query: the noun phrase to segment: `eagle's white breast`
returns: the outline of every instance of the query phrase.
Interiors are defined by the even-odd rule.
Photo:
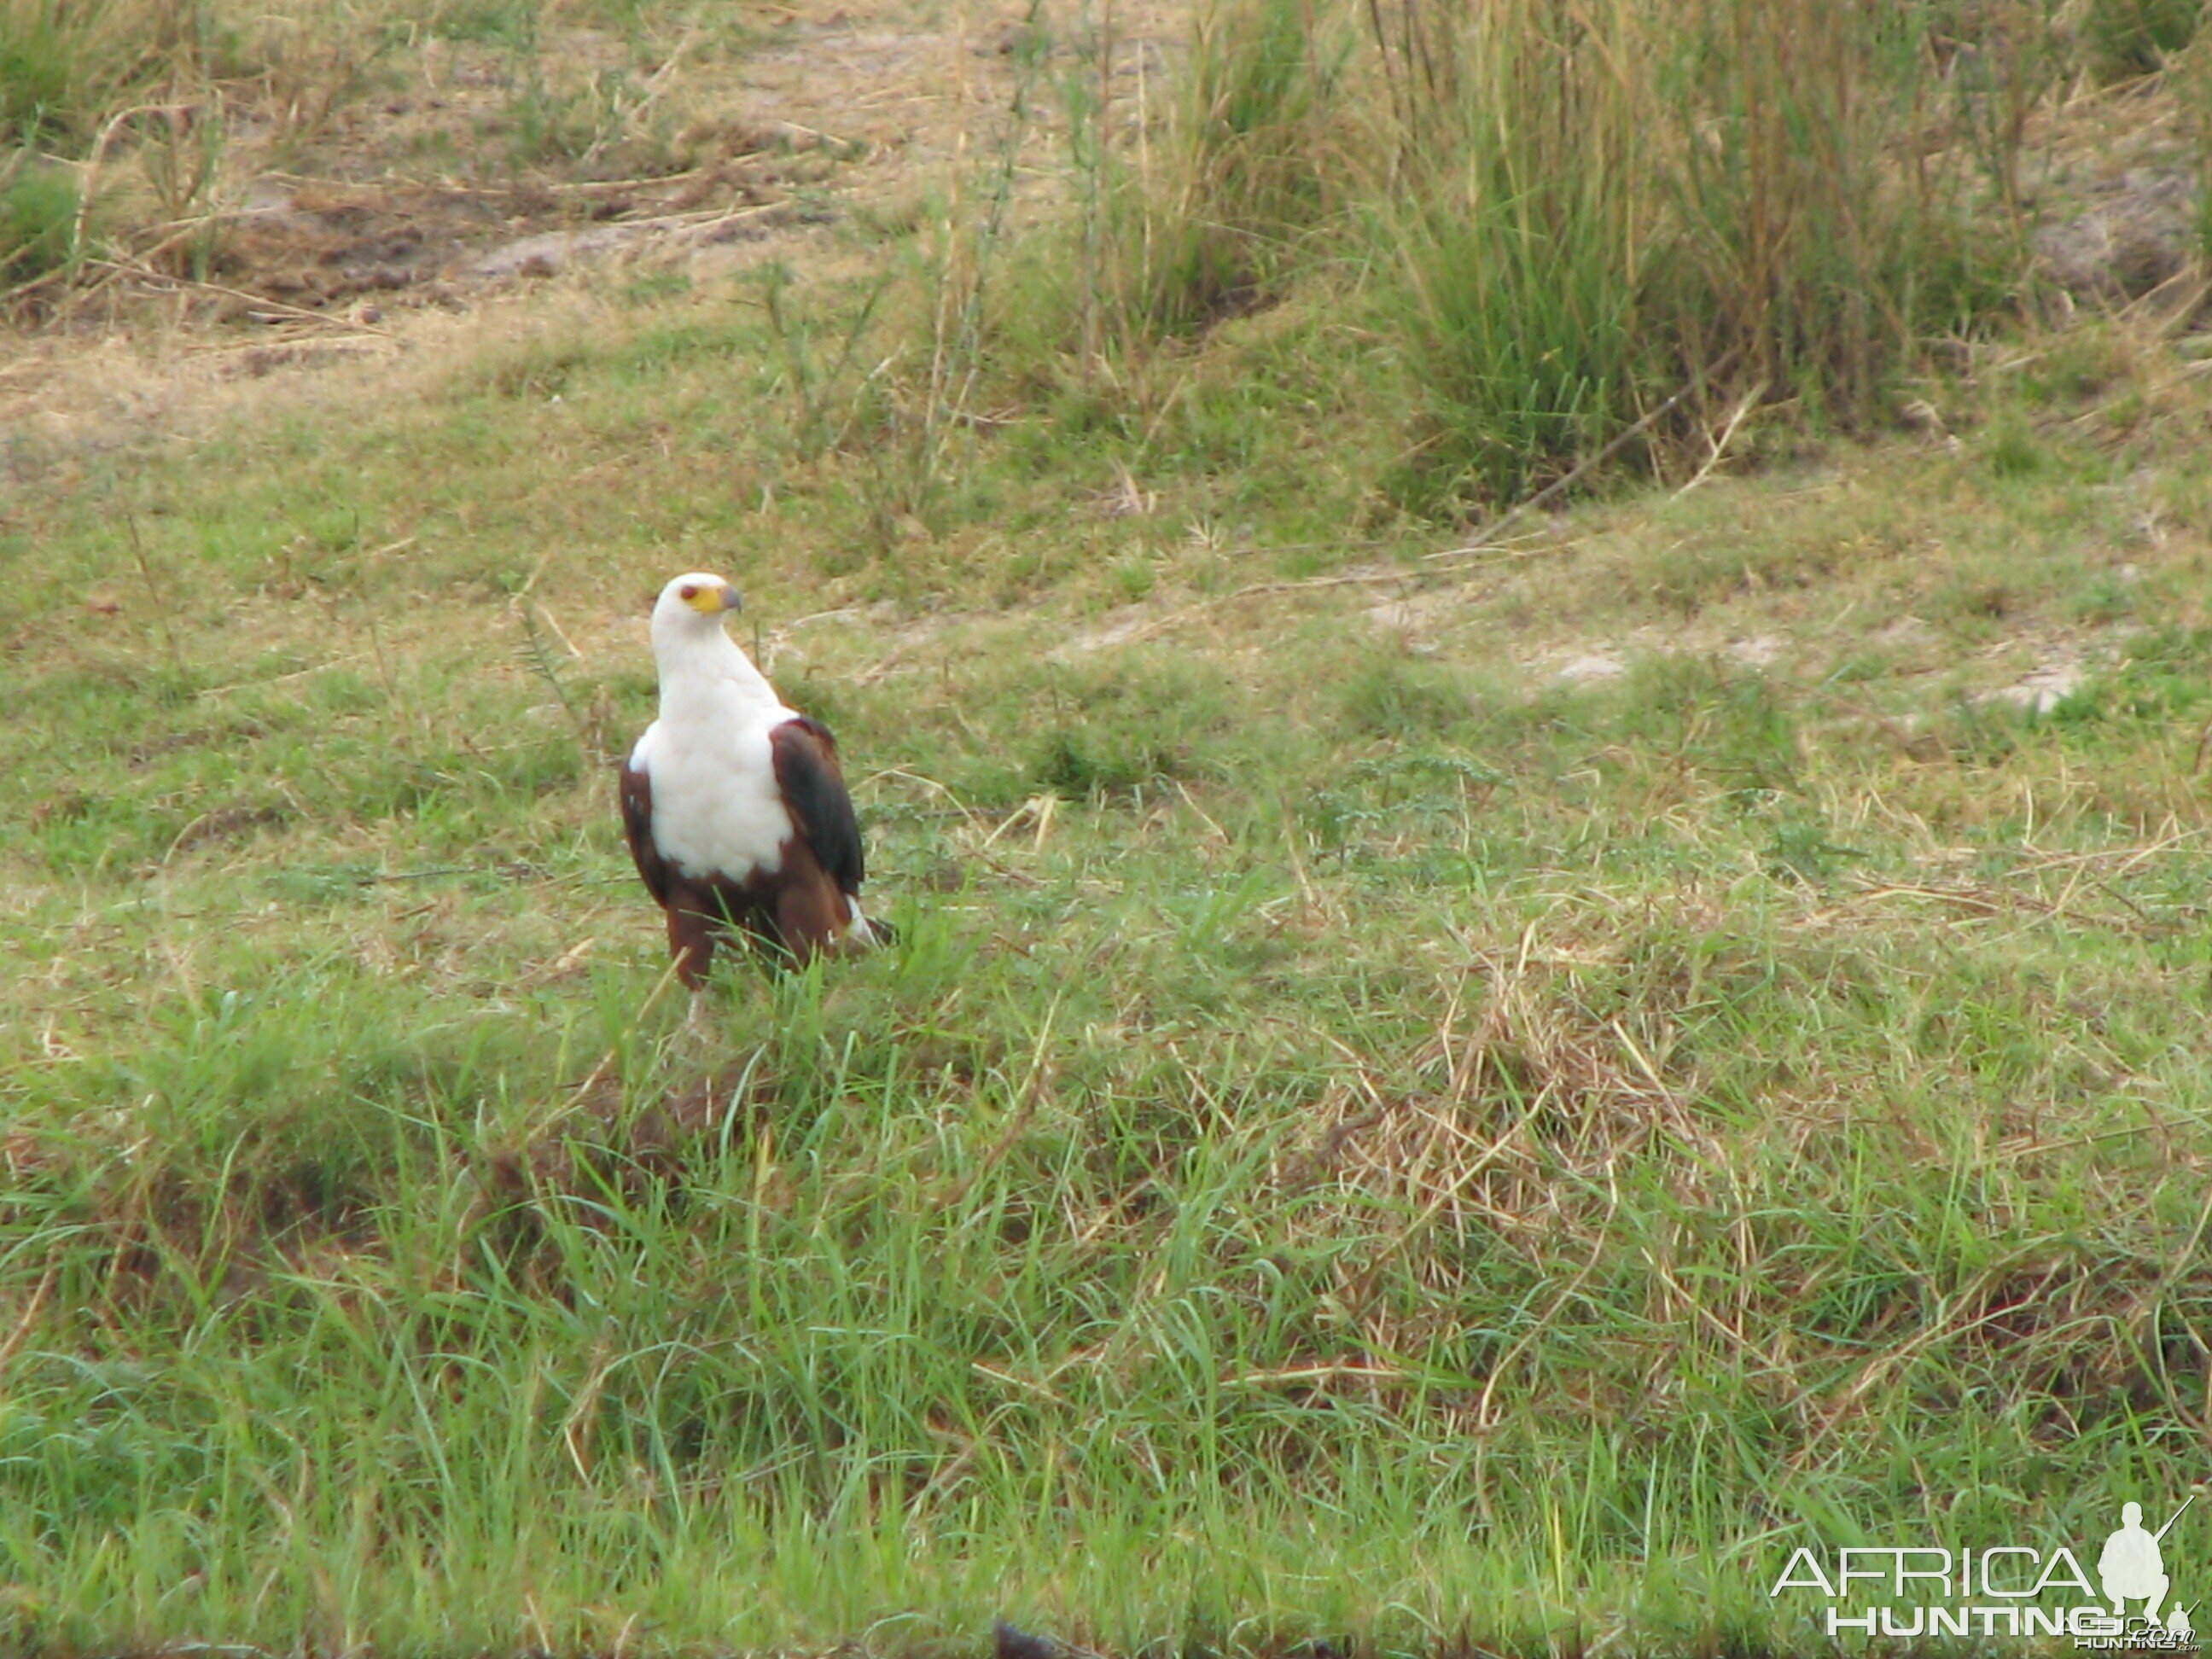
[[[758,867],[775,868],[781,846],[795,831],[775,778],[769,736],[774,727],[795,716],[787,708],[746,707],[733,699],[721,709],[667,711],[644,732],[630,760],[647,775],[651,788],[653,840],[662,857],[689,878],[743,880]]]

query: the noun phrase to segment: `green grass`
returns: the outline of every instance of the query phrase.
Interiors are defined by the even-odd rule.
[[[961,207],[872,221],[866,282],[790,270],[608,283],[597,303],[432,363],[410,353],[204,395],[158,424],[9,433],[0,520],[0,1647],[70,1655],[250,1644],[276,1651],[975,1653],[994,1614],[1115,1654],[1765,1653],[1818,1644],[1814,1607],[1765,1593],[1797,1544],[2094,1542],[2129,1498],[2169,1514],[2195,1479],[2211,1409],[2209,783],[2212,496],[2203,382],[2148,322],[2096,322],[1922,356],[1945,307],[1844,315],[1838,272],[1957,278],[1878,214],[1847,255],[1790,239],[1743,367],[1863,408],[1910,390],[1923,435],[1815,441],[1826,421],[1766,416],[1671,494],[1619,490],[1458,550],[1418,513],[1534,485],[1628,419],[1645,368],[1569,361],[1653,290],[1609,283],[1626,216],[1569,167],[1657,139],[1631,125],[1583,147],[1530,123],[1463,179],[1483,213],[1361,204],[1334,162],[1353,52],[1264,7],[1228,18],[1175,106],[1205,186],[1132,262],[1102,13],[1058,56],[1017,40],[1017,79],[1073,116],[1076,258],[1046,279],[1004,246],[1025,112]],[[653,709],[643,616],[665,577],[718,568],[747,592],[744,641],[842,741],[896,949],[781,979],[735,962],[689,1033],[653,912],[620,846],[611,769]],[[544,8],[477,0],[438,13],[445,35],[528,67]],[[1442,358],[1461,349],[1481,430],[1414,454]],[[1590,94],[1592,62],[1470,56],[1531,99]],[[1731,304],[1722,257],[1683,276],[1673,322],[1713,323]],[[1756,40],[1713,70],[1711,96],[1757,104]],[[605,3],[576,14],[611,33],[670,27],[665,10]],[[591,148],[591,123],[515,138],[533,156]],[[2201,1504],[2168,1541],[2174,1562],[2212,1560]],[[1396,262],[1341,257],[1362,212]]]
[[[66,1654],[219,1641],[299,1650],[973,1650],[996,1613],[1106,1649],[1279,1653],[1314,1638],[1379,1651],[1794,1649],[1813,1639],[1806,1608],[1764,1594],[1795,1542],[2095,1536],[2125,1497],[2171,1509],[2202,1447],[2212,1281],[2201,1251],[2208,1111],[2205,783],[2195,769],[2212,636],[2202,596],[2212,499],[2196,386],[2110,331],[2068,343],[2128,421],[1993,374],[1940,389],[1962,444],[1891,442],[1668,499],[1586,505],[1539,538],[1423,573],[1432,538],[1384,520],[1363,550],[1314,534],[1358,518],[1370,476],[1295,317],[1219,329],[1152,431],[1021,421],[950,447],[927,520],[871,551],[880,482],[866,442],[823,443],[845,295],[794,283],[772,319],[752,285],[635,296],[550,339],[371,385],[200,421],[173,446],[18,451],[7,556],[0,1086],[0,1626],[17,1647]],[[608,768],[652,708],[641,617],[667,571],[704,564],[742,581],[786,691],[840,731],[899,949],[778,982],[741,963],[717,987],[711,1036],[683,1035],[655,918],[620,848]],[[2045,717],[1983,696],[2065,651],[2087,678]],[[1544,665],[1597,648],[1627,671],[1577,688]],[[1119,466],[1152,493],[1140,513],[1098,507]],[[2193,1510],[2173,1555],[2206,1559]]]

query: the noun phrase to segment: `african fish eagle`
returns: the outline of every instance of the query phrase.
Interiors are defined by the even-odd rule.
[[[723,617],[743,604],[738,591],[720,576],[696,573],[676,577],[663,588],[652,616],[652,636],[659,677],[659,716],[638,741],[622,773],[621,801],[629,844],[644,884],[664,908],[677,973],[695,994],[705,986],[719,932],[734,925],[803,964],[817,952],[875,943],[878,933],[858,904],[865,864],[861,840],[832,735],[825,726],[784,705],[766,678],[724,630]]]

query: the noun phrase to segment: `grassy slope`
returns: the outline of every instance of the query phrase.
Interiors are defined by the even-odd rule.
[[[1263,1649],[1311,1634],[1576,1647],[1627,1622],[1637,1648],[1798,1637],[1762,1595],[1793,1537],[2094,1537],[2124,1496],[2172,1498],[2203,1448],[2212,1276],[2202,1253],[2207,1123],[2203,568],[2212,514],[2201,392],[2162,352],[2090,331],[1936,393],[1963,439],[1898,439],[1666,498],[1593,505],[1522,541],[1424,577],[1417,532],[1354,553],[1329,533],[1360,515],[1359,377],[1328,320],[1290,313],[1224,327],[1149,427],[1019,425],[977,440],[917,517],[886,513],[880,452],[802,459],[811,418],[758,308],[720,291],[611,305],[546,343],[269,407],[136,448],[17,456],[7,517],[1,953],[0,1631],[65,1649],[188,1638],[437,1648],[965,1643],[998,1610],[1121,1651],[1158,1638]],[[733,971],[711,1040],[682,1037],[654,918],[620,849],[605,758],[650,716],[642,609],[666,573],[702,565],[741,580],[788,693],[840,729],[902,950],[781,985]],[[2097,672],[2043,719],[1974,697],[2068,650]],[[1576,687],[1514,662],[1604,649],[1632,671]]]

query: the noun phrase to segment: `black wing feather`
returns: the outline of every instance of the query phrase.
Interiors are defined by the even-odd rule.
[[[655,899],[665,906],[668,902],[669,872],[653,837],[652,789],[649,776],[642,768],[626,763],[621,771],[620,803],[629,845],[640,875]]]
[[[785,804],[817,860],[845,894],[856,895],[865,878],[864,853],[857,820],[842,778],[835,739],[824,725],[801,714],[775,727],[770,737],[775,777]]]

